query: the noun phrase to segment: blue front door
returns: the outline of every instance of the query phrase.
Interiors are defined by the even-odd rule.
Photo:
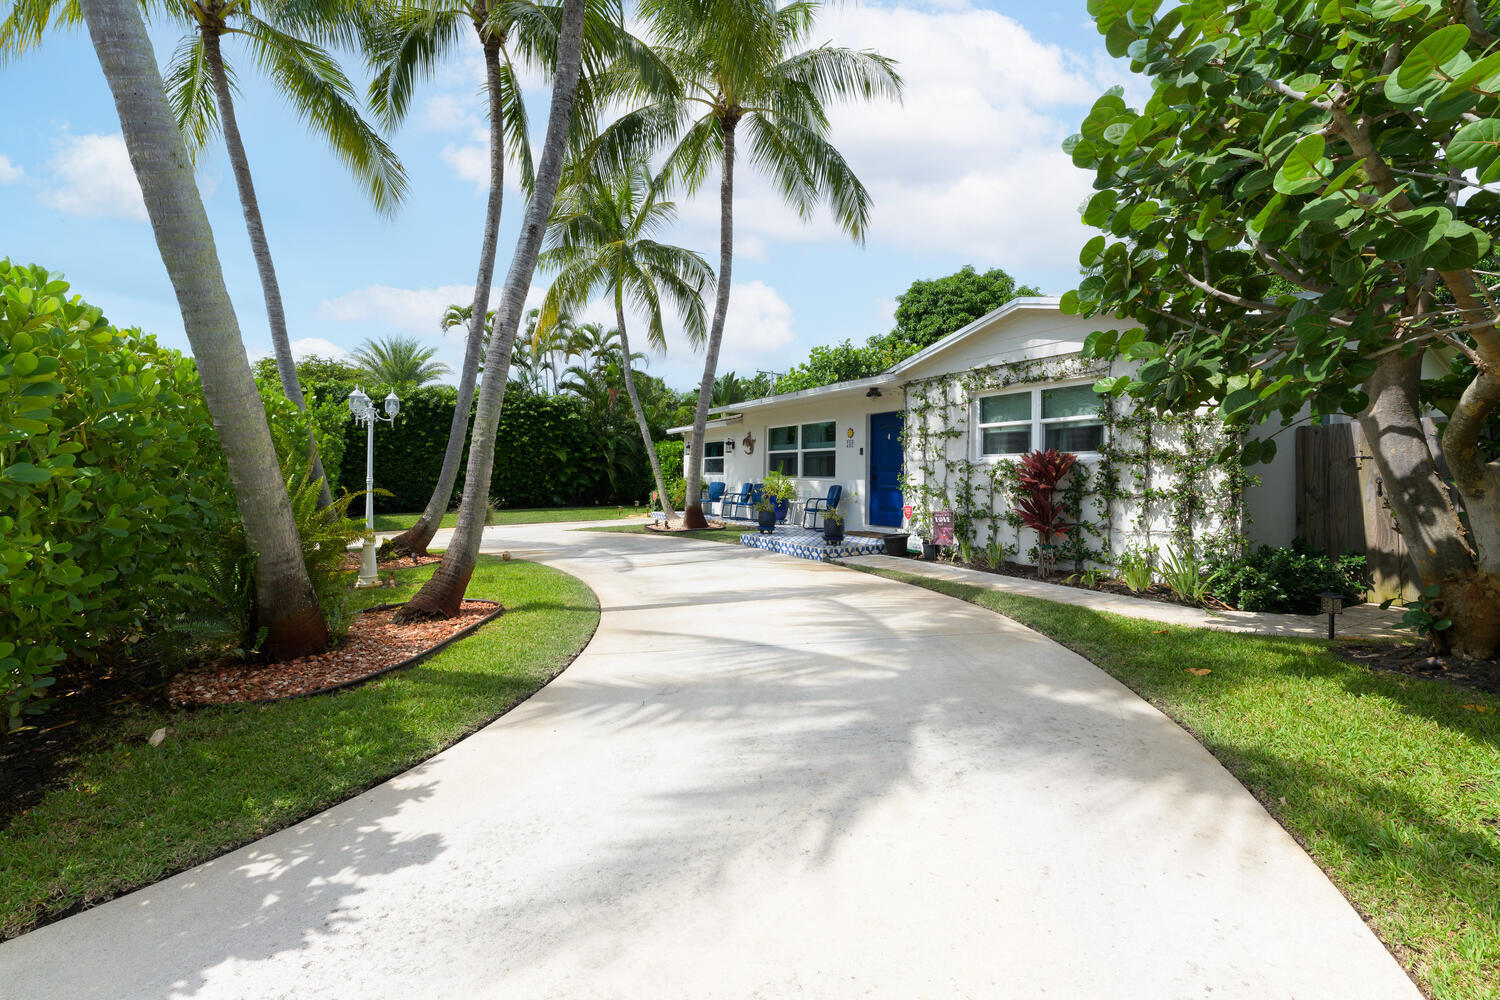
[[[899,411],[872,414],[870,418],[869,459],[868,523],[872,525],[899,528],[903,519],[903,499],[901,491],[901,477],[903,473],[902,416]]]

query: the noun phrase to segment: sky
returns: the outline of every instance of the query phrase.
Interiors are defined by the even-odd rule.
[[[897,297],[913,280],[948,275],[963,265],[998,267],[1051,295],[1076,284],[1078,251],[1090,235],[1077,217],[1092,180],[1059,150],[1099,94],[1117,83],[1139,104],[1146,84],[1107,54],[1080,1],[940,3],[845,3],[823,10],[816,41],[875,50],[896,60],[905,82],[904,101],[834,107],[831,138],[873,195],[872,223],[864,246],[853,244],[824,212],[804,223],[742,159],[736,177],[736,250],[729,315],[718,370],[786,372],[816,346],[890,331]],[[421,86],[406,124],[389,138],[409,173],[410,193],[393,216],[380,215],[321,141],[309,133],[234,41],[226,42],[226,57],[239,68],[238,117],[278,274],[295,354],[343,355],[371,336],[417,335],[456,370],[462,358],[462,332],[442,333],[438,321],[446,305],[472,301],[485,205],[486,140],[480,51],[472,36],[435,77]],[[117,326],[139,326],[169,346],[188,349],[175,299],[153,240],[108,90],[84,32],[58,32],[29,53],[0,67],[0,92],[13,96],[0,112],[0,255],[60,272]],[[271,351],[264,304],[228,162],[218,141],[203,158],[198,177],[246,347],[252,359]],[[718,261],[717,183],[678,196],[679,222],[662,237]],[[668,316],[668,351],[651,353],[646,370],[680,389],[697,385],[703,363]],[[524,205],[514,188],[506,190],[495,283],[503,281]],[[534,129],[543,127],[549,94],[538,77],[527,97]],[[179,33],[165,23],[151,29],[159,62],[169,57]],[[612,310],[596,302],[580,318],[613,323]],[[363,86],[364,74],[354,54],[343,55],[345,70]],[[539,303],[547,276],[538,274],[530,299]]]

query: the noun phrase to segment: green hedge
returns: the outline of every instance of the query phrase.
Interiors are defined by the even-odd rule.
[[[598,456],[599,450],[589,428],[587,402],[572,396],[541,396],[508,390],[500,420],[490,498],[500,508],[517,508],[633,502],[644,499],[649,472],[621,480],[621,496],[614,495]],[[384,512],[417,512],[425,506],[440,471],[457,392],[449,386],[427,386],[405,396],[395,425],[382,424],[375,429],[375,485],[392,495],[375,497],[377,510]],[[365,429],[349,421],[345,430],[345,446],[339,480],[350,491],[363,489],[366,454]],[[466,446],[450,507],[455,506],[461,493],[467,461]]]
[[[97,309],[66,293],[70,285],[39,267],[22,267],[0,259],[0,572],[0,695],[6,727],[14,728],[26,713],[41,711],[57,665],[70,659],[86,666],[123,635],[140,634],[148,618],[169,608],[180,596],[160,579],[194,560],[203,539],[216,536],[236,515],[221,474],[222,457],[192,362],[137,331],[112,328]]]

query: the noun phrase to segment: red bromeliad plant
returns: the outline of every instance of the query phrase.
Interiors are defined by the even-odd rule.
[[[1054,538],[1065,536],[1069,526],[1065,507],[1056,496],[1057,486],[1077,462],[1077,456],[1070,453],[1062,453],[1054,448],[1043,451],[1032,451],[1022,455],[1020,462],[1019,481],[1026,493],[1016,499],[1013,508],[1025,525],[1038,533],[1044,567],[1050,560],[1046,558]]]

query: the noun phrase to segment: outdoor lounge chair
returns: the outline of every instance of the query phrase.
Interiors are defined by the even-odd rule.
[[[711,505],[720,502],[725,495],[726,486],[725,482],[713,482],[708,484],[707,495],[702,499],[702,504],[705,514],[713,513]]]
[[[742,506],[748,509],[751,502],[752,483],[746,482],[738,492],[724,494],[721,499],[720,514],[721,518],[738,518],[737,509]]]
[[[743,499],[737,501],[733,506],[733,510],[725,516],[740,520],[755,520],[757,516],[755,507],[760,501],[762,494],[762,484],[746,484],[747,489],[743,495]]]
[[[842,491],[842,485],[831,485],[826,498],[815,498],[807,500],[803,509],[802,527],[812,529],[818,529],[822,526],[816,522],[818,516],[838,507],[841,499]]]

